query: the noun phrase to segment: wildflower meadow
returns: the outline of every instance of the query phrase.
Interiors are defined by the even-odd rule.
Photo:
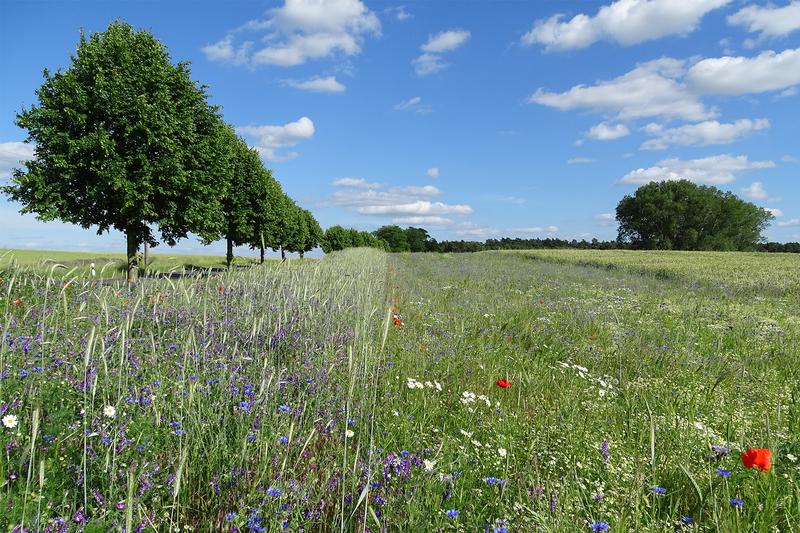
[[[389,254],[372,249],[350,249],[318,259],[278,261],[220,274],[144,280],[135,285],[98,283],[77,273],[0,262],[0,445],[0,529],[19,532],[182,531],[260,532],[264,531],[381,532],[385,531],[546,532],[798,531],[800,524],[800,313],[794,257],[732,253],[698,254],[602,252],[557,251],[484,252],[471,254]]]

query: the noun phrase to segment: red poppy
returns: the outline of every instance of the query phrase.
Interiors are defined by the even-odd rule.
[[[17,306],[22,304],[22,300],[18,298],[19,299],[15,299],[13,302],[14,305],[18,305]]]
[[[767,448],[752,448],[741,454],[741,460],[746,468],[758,468],[763,472],[771,469],[771,451]]]
[[[217,290],[220,292],[224,292],[225,290],[224,286],[218,286]]]
[[[504,379],[500,379],[496,381],[496,385],[502,388],[508,388],[512,386],[512,382],[509,381]]]

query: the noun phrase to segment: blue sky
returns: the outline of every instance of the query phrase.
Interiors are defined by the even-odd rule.
[[[501,236],[613,239],[617,233],[612,214],[619,199],[652,179],[684,177],[735,192],[778,215],[767,232],[769,240],[800,241],[800,0],[769,3],[728,0],[637,0],[502,2],[385,2],[350,0],[294,0],[265,2],[7,1],[0,4],[0,41],[3,78],[0,96],[0,180],[7,180],[11,167],[31,152],[13,118],[20,107],[33,105],[42,70],[67,67],[81,29],[100,32],[116,17],[150,31],[168,47],[174,60],[190,60],[194,78],[209,86],[213,102],[222,105],[224,116],[263,157],[288,194],[314,213],[324,228],[335,223],[370,230],[387,223],[426,227],[435,238],[479,240]],[[97,236],[93,231],[18,215],[18,207],[0,198],[0,247],[123,250],[121,234]],[[197,252],[203,248],[193,239],[179,242],[176,251]],[[207,251],[219,253],[225,247],[215,243]]]

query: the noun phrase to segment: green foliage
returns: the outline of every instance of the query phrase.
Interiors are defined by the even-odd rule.
[[[378,238],[386,242],[391,252],[406,252],[411,250],[409,245],[407,232],[396,225],[387,225],[380,228],[373,233]]]
[[[164,46],[147,31],[136,31],[126,23],[113,22],[105,32],[82,38],[68,68],[52,74],[45,70],[43,85],[36,91],[40,103],[18,113],[16,123],[28,132],[27,142],[35,143],[35,158],[25,163],[26,170],[15,169],[11,185],[2,188],[11,199],[23,203],[23,213],[35,213],[40,220],[58,219],[102,232],[113,228],[128,235],[129,253],[144,241],[156,246],[155,225],[162,240],[172,245],[190,231],[213,232],[224,222],[220,197],[227,185],[219,177],[225,173],[226,159],[219,147],[226,133],[216,110],[208,105],[205,89],[191,79],[187,63],[172,64]]]
[[[635,248],[677,250],[754,250],[763,238],[762,233],[773,216],[768,211],[740,199],[730,192],[724,192],[714,187],[699,186],[687,180],[651,182],[637,189],[633,196],[625,196],[617,206],[616,217],[619,223],[618,240],[622,242],[630,242]]]

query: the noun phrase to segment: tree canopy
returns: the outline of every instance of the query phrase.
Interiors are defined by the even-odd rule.
[[[99,234],[113,228],[127,235],[130,276],[136,276],[135,253],[141,243],[158,244],[152,226],[156,226],[162,240],[172,245],[190,231],[211,231],[223,223],[220,193],[225,191],[225,181],[219,179],[226,166],[224,151],[218,149],[226,130],[215,108],[208,104],[205,89],[191,79],[187,63],[172,64],[165,47],[146,31],[136,31],[126,23],[113,22],[105,32],[81,38],[69,68],[52,74],[45,70],[43,85],[36,91],[40,103],[18,113],[16,123],[28,132],[27,141],[35,144],[34,159],[26,162],[26,171],[17,169],[4,192],[24,205],[22,212],[36,213],[40,220],[60,219],[87,228],[96,226]]]
[[[754,250],[763,239],[762,233],[773,216],[767,211],[751,203],[746,202],[729,192],[724,192],[714,187],[697,185],[688,180],[653,182],[638,188],[633,196],[626,195],[619,203],[616,210],[616,218],[619,224],[618,241],[631,244],[633,248],[679,250]]]

